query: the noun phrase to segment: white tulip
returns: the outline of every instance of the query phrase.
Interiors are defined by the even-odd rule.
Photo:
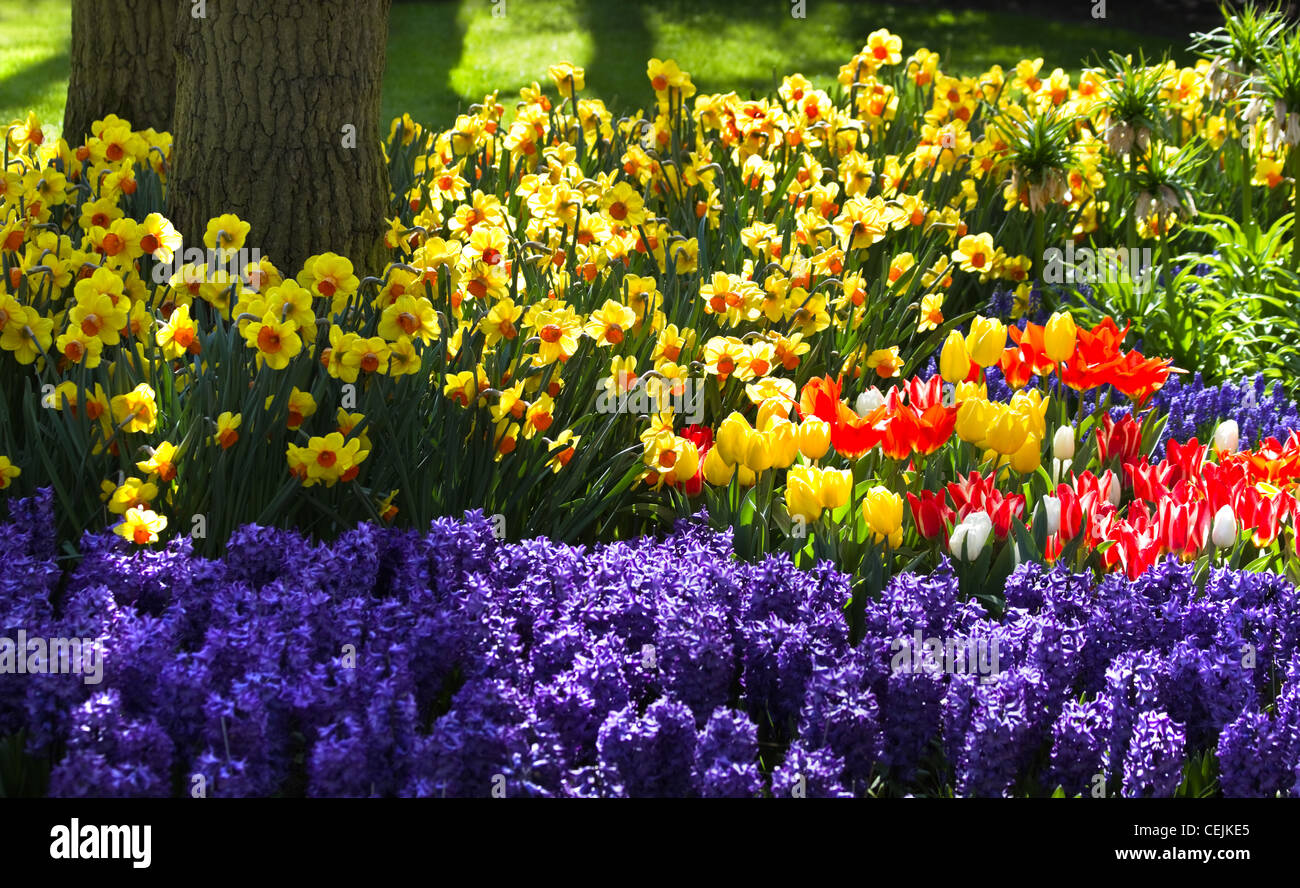
[[[860,417],[864,417],[885,403],[885,396],[874,386],[863,391],[858,397],[855,404],[855,411]]]
[[[1116,507],[1120,505],[1122,493],[1121,486],[1121,481],[1114,471],[1108,469],[1103,477],[1106,484],[1106,491],[1109,502]]]
[[[988,514],[982,510],[970,513],[954,528],[949,541],[950,555],[959,560],[963,558],[963,547],[968,561],[974,561],[979,557],[993,529],[992,521]]]
[[[1238,423],[1234,420],[1229,419],[1222,422],[1217,426],[1213,434],[1213,441],[1215,449],[1220,452],[1234,453],[1238,450],[1240,435]]]
[[[1075,454],[1075,433],[1073,427],[1068,425],[1063,425],[1055,433],[1053,439],[1053,457],[1058,460],[1072,460]]]
[[[1049,536],[1058,532],[1060,525],[1061,503],[1059,497],[1045,495],[1041,499],[1044,509],[1047,531]]]
[[[1211,540],[1216,548],[1228,548],[1236,543],[1238,536],[1237,524],[1233,510],[1230,505],[1223,505],[1215,514],[1212,527]]]

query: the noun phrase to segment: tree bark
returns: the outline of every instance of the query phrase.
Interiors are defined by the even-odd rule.
[[[175,68],[173,44],[179,0],[72,0],[70,75],[63,125],[63,137],[74,147],[83,143],[90,133],[91,124],[111,113],[129,120],[135,129],[171,130],[175,93]]]
[[[172,175],[168,184],[168,216],[184,237],[187,248],[199,246],[209,218],[231,212],[252,225],[246,246],[259,248],[287,277],[295,274],[308,256],[329,251],[350,257],[360,274],[379,270],[385,257],[382,241],[390,187],[380,145],[379,118],[390,0],[208,0],[202,18],[182,6],[176,32],[177,83]]]

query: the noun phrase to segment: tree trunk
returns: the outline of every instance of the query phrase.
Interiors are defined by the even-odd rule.
[[[231,212],[252,225],[246,246],[259,248],[287,277],[295,275],[308,256],[329,251],[350,257],[360,275],[380,269],[384,256],[382,241],[390,187],[380,145],[379,118],[390,0],[224,0],[204,4],[203,16],[182,6],[176,34],[177,83],[172,175],[168,184],[168,216],[182,234],[187,248],[199,247],[209,218]]]
[[[180,0],[72,0],[70,75],[63,125],[63,136],[72,147],[82,144],[89,134],[92,123],[112,113],[129,120],[135,129],[171,130],[175,93],[175,65],[173,47],[176,18]]]

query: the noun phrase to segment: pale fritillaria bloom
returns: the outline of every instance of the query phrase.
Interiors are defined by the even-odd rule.
[[[885,397],[876,387],[872,386],[861,393],[858,397],[855,404],[855,411],[860,417],[864,417],[885,403]]]
[[[1048,536],[1057,533],[1060,527],[1061,501],[1059,497],[1046,495],[1041,498],[1043,506]]]
[[[1214,514],[1211,535],[1211,540],[1216,548],[1229,548],[1237,542],[1238,530],[1236,519],[1232,507],[1226,504]]]
[[[990,516],[980,509],[969,514],[953,529],[949,542],[949,552],[956,560],[963,560],[963,548],[966,560],[973,561],[979,557],[993,530],[993,526]]]
[[[1229,419],[1220,423],[1215,429],[1213,435],[1213,445],[1218,452],[1229,453],[1234,453],[1238,450],[1240,435],[1238,423],[1234,420]]]

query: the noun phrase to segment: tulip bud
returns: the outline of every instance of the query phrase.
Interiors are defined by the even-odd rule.
[[[798,443],[800,451],[804,457],[810,460],[819,460],[829,451],[831,430],[829,424],[822,420],[815,417],[809,417],[802,422],[798,429]]]
[[[1228,548],[1235,544],[1238,538],[1238,529],[1236,519],[1232,507],[1225,504],[1215,513],[1212,526],[1211,539],[1214,545],[1219,548]]]
[[[979,557],[993,530],[993,523],[988,514],[982,510],[970,513],[954,528],[949,541],[949,552],[955,559],[973,561]]]
[[[748,440],[753,431],[743,416],[739,412],[734,412],[723,420],[719,427],[715,440],[715,448],[719,453],[719,457],[729,465],[735,465],[744,462],[748,446]]]
[[[719,447],[713,446],[707,453],[704,460],[703,473],[709,484],[716,486],[724,486],[730,483],[734,470],[734,466],[726,461],[722,456]]]
[[[752,469],[743,464],[736,466],[736,473],[738,482],[741,487],[752,487],[756,483],[757,475]]]
[[[697,445],[692,441],[683,439],[680,445],[677,458],[673,466],[673,474],[677,482],[682,483],[694,477],[700,465],[700,459]]]
[[[902,542],[903,498],[882,486],[877,485],[866,492],[863,502],[863,515],[868,525],[874,533],[876,542],[888,540],[891,547],[898,547]]]
[[[1011,457],[1010,462],[1013,469],[1022,474],[1028,474],[1037,470],[1041,464],[1041,439],[1032,434],[1027,436],[1023,444]]]
[[[1234,453],[1238,450],[1240,436],[1238,423],[1234,420],[1230,419],[1222,422],[1215,429],[1213,436],[1214,448],[1221,453]]]
[[[1028,427],[1022,416],[1004,407],[989,426],[986,434],[985,445],[1001,454],[1009,455],[1018,451],[1024,444],[1029,435]]]
[[[1110,503],[1117,507],[1120,505],[1122,493],[1121,488],[1121,482],[1118,476],[1113,471],[1108,469],[1103,477],[1103,479],[1106,485],[1107,497]]]
[[[787,468],[793,464],[799,452],[798,442],[795,427],[788,419],[780,418],[775,418],[766,433],[772,468]]]
[[[1001,321],[977,316],[972,322],[971,329],[966,338],[966,348],[971,361],[983,368],[993,366],[1000,361],[1007,337],[1006,327]]]
[[[1044,333],[1044,340],[1045,350],[1049,358],[1056,363],[1068,361],[1075,351],[1077,339],[1077,328],[1070,314],[1062,312],[1057,312],[1052,315],[1045,326]]]
[[[1060,498],[1048,495],[1044,495],[1041,499],[1044,509],[1045,522],[1048,535],[1050,536],[1057,533],[1060,527],[1061,505]]]
[[[858,397],[855,404],[855,411],[860,417],[864,417],[886,403],[883,394],[874,386],[863,391]]]
[[[792,402],[782,397],[766,399],[760,404],[754,427],[759,430],[767,430],[775,423],[789,419]]]
[[[748,436],[743,465],[753,471],[756,475],[771,468],[774,463],[771,441],[766,433],[752,432]]]
[[[801,517],[806,523],[812,523],[820,517],[823,507],[816,488],[816,469],[804,466],[799,466],[791,469],[787,477],[785,492],[785,500],[787,511],[791,518]]]
[[[1058,461],[1073,460],[1075,453],[1075,433],[1073,427],[1065,425],[1057,429],[1053,438],[1053,457]]]
[[[984,441],[991,423],[995,416],[995,409],[991,403],[985,400],[974,398],[961,402],[956,418],[955,431],[959,438],[970,443],[978,445]]]
[[[947,382],[955,384],[965,380],[970,373],[971,363],[964,338],[959,331],[954,330],[949,333],[941,352],[939,365],[942,378]]]
[[[852,485],[852,473],[848,470],[823,469],[821,475],[821,483],[820,498],[822,505],[831,510],[842,507],[849,502]]]

